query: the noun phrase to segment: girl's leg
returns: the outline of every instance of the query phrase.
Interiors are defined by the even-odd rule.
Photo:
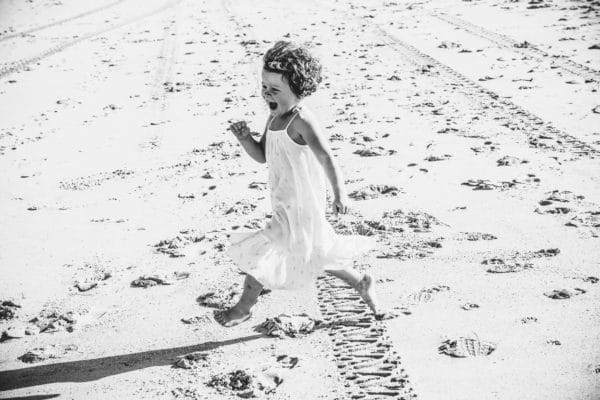
[[[250,275],[247,274],[245,279],[243,292],[237,304],[226,310],[219,310],[214,312],[215,319],[222,325],[228,327],[234,326],[247,320],[251,315],[250,309],[253,307],[256,302],[263,287],[257,280]]]
[[[363,300],[369,307],[376,317],[382,315],[377,309],[377,302],[374,291],[373,277],[368,274],[361,275],[351,267],[344,267],[346,268],[331,270],[326,270],[325,272],[342,280],[355,289],[360,295]]]

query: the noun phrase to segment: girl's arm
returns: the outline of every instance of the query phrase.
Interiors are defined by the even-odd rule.
[[[263,147],[261,144],[262,140],[258,142],[253,138],[251,134],[249,134],[244,138],[239,139],[239,141],[242,146],[251,157],[255,160],[260,163],[265,163],[266,159]],[[263,134],[263,138],[266,136]]]
[[[344,182],[341,171],[334,159],[331,152],[329,145],[316,121],[313,116],[306,112],[306,110],[302,110],[297,118],[293,122],[292,126],[302,137],[309,147],[314,153],[316,157],[322,166],[331,184],[334,194],[335,200],[343,200],[347,197],[344,185]]]
[[[267,130],[266,126],[260,141],[257,142],[253,137],[249,129],[244,124],[240,127],[236,127],[235,129],[232,125],[232,130],[238,139],[242,146],[251,157],[255,160],[260,163],[266,163],[266,157],[265,149],[266,141]],[[245,134],[240,135],[236,134],[236,129],[239,133],[239,130],[244,130]],[[267,124],[268,127],[268,121]]]

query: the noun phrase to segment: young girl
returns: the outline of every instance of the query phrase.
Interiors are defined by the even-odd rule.
[[[230,309],[215,312],[215,319],[221,324],[228,327],[244,322],[251,316],[251,310],[263,287],[270,289],[291,289],[302,288],[314,282],[317,276],[326,272],[341,279],[354,288],[374,313],[378,316],[373,293],[373,278],[367,274],[361,276],[348,265],[356,255],[363,253],[373,247],[374,241],[369,237],[337,235],[325,218],[326,196],[325,172],[333,190],[334,198],[332,206],[335,214],[348,212],[348,202],[341,173],[334,161],[328,143],[311,112],[302,103],[302,99],[316,91],[321,78],[321,64],[304,48],[289,42],[279,41],[264,55],[262,75],[262,96],[271,111],[264,132],[259,142],[255,140],[245,122],[241,121],[231,125],[230,129],[250,156],[258,162],[268,164],[272,209],[272,218],[263,230],[251,233],[233,233],[231,237],[232,244],[227,253],[246,275],[243,292],[237,304]]]

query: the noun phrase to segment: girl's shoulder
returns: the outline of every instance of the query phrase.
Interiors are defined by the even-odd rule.
[[[312,110],[306,106],[302,106],[298,108],[298,113],[297,118],[304,120],[310,119],[308,120],[314,119],[315,116]]]
[[[299,108],[296,116],[292,122],[292,124],[295,128],[300,129],[308,127],[313,127],[317,124],[317,120],[314,113],[310,109],[305,106]]]
[[[312,138],[318,137],[322,137],[323,134],[317,119],[313,112],[309,109],[305,107],[301,107],[296,116],[290,125],[292,129],[291,130],[291,135],[296,135],[300,137],[304,142],[308,142]]]

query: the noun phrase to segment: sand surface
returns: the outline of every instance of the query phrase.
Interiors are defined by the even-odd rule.
[[[30,1],[0,0],[0,332],[0,398],[135,399],[174,398],[207,399],[240,398],[233,388],[206,385],[218,375],[238,370],[274,383],[255,390],[254,395],[272,399],[420,398],[428,400],[533,399],[600,399],[600,111],[600,4],[596,1],[276,1],[208,0]],[[382,306],[398,313],[398,318],[374,322],[348,290],[326,279],[308,292],[273,292],[262,295],[249,322],[227,330],[216,323],[199,296],[215,291],[213,306],[226,306],[238,295],[243,278],[223,252],[228,247],[227,231],[261,228],[271,215],[266,166],[249,158],[227,129],[231,121],[245,119],[255,131],[262,131],[268,113],[259,94],[260,56],[281,37],[307,43],[324,65],[324,85],[306,102],[318,116],[353,198],[351,214],[330,220],[340,232],[376,235],[379,247],[356,262],[356,268],[373,273]],[[274,339],[255,327],[282,313],[306,315],[324,321],[312,334]],[[179,356],[200,351],[202,356],[187,368],[173,367]],[[131,283],[143,276],[163,276],[163,282],[143,289]],[[451,357],[443,351],[456,345],[461,349],[466,357]]]

